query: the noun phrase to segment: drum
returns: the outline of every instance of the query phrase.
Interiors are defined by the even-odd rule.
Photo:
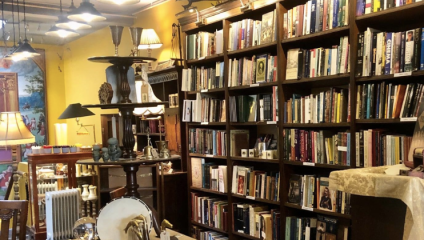
[[[105,206],[105,207],[101,209],[97,220],[97,230],[99,238],[103,240],[108,240],[127,239],[127,235],[124,230],[128,223],[134,218],[141,214],[145,217],[147,222],[148,232],[150,232],[153,226],[153,220],[152,213],[148,206],[144,202],[139,199],[132,197],[124,197],[113,200]]]

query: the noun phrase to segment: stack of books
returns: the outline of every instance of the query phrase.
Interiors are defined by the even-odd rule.
[[[246,122],[269,121],[278,121],[278,87],[274,85],[272,94],[243,95],[235,96],[230,96],[229,100],[230,114],[230,122]]]
[[[403,135],[395,135],[387,133],[383,130],[379,129],[370,129],[368,130],[362,130],[356,133],[356,165],[362,167],[382,166],[400,164],[403,160],[408,159],[408,155],[412,140],[412,137]]]
[[[192,184],[193,187],[202,188],[208,189],[223,193],[227,193],[227,165],[219,165],[212,162],[205,163],[205,159],[201,158],[195,158],[191,158]]]
[[[283,155],[284,159],[291,161],[298,161],[315,163],[337,165],[350,166],[350,145],[351,137],[349,132],[340,132],[334,135],[330,132],[324,131],[309,131],[301,129],[284,129],[283,132],[284,150]]]
[[[356,15],[359,16],[370,13],[382,11],[390,8],[397,7],[409,4],[416,2],[420,2],[422,0],[357,0],[357,2]]]
[[[358,39],[358,55],[356,65],[357,65],[355,74],[357,77],[366,76],[375,76],[401,73],[414,71],[424,69],[424,52],[421,51],[422,41],[422,28],[419,28],[401,32],[381,32],[375,29],[368,28],[365,32],[359,34]]]
[[[204,96],[199,93],[196,96],[196,100],[183,100],[183,113],[182,122],[226,122],[226,107],[225,100],[212,98],[210,97]]]
[[[387,83],[383,82],[382,83],[358,85],[357,89],[356,118],[359,119],[393,119],[400,118],[417,117],[420,103],[424,93],[423,89],[424,85],[419,83],[411,83],[407,85]]]
[[[276,41],[277,37],[277,32],[275,29],[277,25],[276,10],[262,15],[262,21],[250,19],[246,19],[236,22],[230,24],[228,45],[229,51],[247,48]]]
[[[290,177],[289,185],[288,202],[290,203],[299,205],[305,208],[309,208],[311,209],[315,208],[326,211],[344,214],[350,214],[350,194],[344,192],[332,190],[329,187],[329,178],[325,177],[317,177],[314,175],[303,175],[292,174]]]
[[[229,87],[241,86],[245,86],[257,83],[273,82],[277,81],[277,56],[273,56],[269,54],[262,54],[257,56],[255,55],[251,58],[246,57],[237,59],[235,58],[229,60],[228,83]]]
[[[207,129],[198,128],[194,129],[189,129],[189,153],[206,154],[210,154],[216,156],[226,156],[226,149],[227,145],[226,132],[225,130],[219,130]]]
[[[286,79],[291,80],[305,78],[310,78],[340,74],[348,73],[350,71],[349,50],[350,46],[348,42],[348,37],[346,36],[340,38],[340,44],[332,46],[332,48],[317,48],[306,50],[297,48],[288,50],[287,57]]]
[[[269,210],[267,206],[257,205],[238,203],[233,203],[234,217],[234,231],[252,236],[258,238],[266,240],[271,240],[280,239],[280,213],[277,209],[273,209]]]
[[[239,166],[235,165],[237,166],[233,166],[232,187],[232,193],[248,197],[249,198],[257,198],[275,201],[279,201],[280,179],[280,172],[272,172],[268,173],[264,171],[254,170],[253,167],[245,166]]]
[[[286,221],[285,240],[299,239],[306,240],[337,239],[337,227],[338,219],[332,218],[326,216],[318,215],[317,218],[309,218],[303,217],[301,218],[292,216],[286,217]],[[343,235],[343,239],[348,239],[348,228],[344,228]]]
[[[186,36],[187,60],[200,59],[217,54],[221,54],[223,51],[223,29],[217,30],[213,33],[205,32],[199,32],[195,34],[191,34]]]
[[[182,87],[181,91],[199,91],[207,89],[211,89],[222,88],[224,87],[224,62],[216,62],[215,68],[205,68],[204,66],[200,67],[195,66],[191,66],[191,68],[185,69],[182,70]]]
[[[226,240],[229,238],[222,234],[214,231],[205,230],[201,230],[203,229],[196,226],[192,226],[191,234],[192,238],[199,240],[207,240],[205,239],[212,240]]]
[[[220,199],[204,196],[200,195],[202,194],[191,192],[191,204],[192,214],[191,219],[196,222],[207,225],[214,228],[221,229],[225,231],[227,230],[228,212],[228,202]]]
[[[311,94],[308,96],[302,96],[298,94],[293,94],[291,98],[286,102],[284,104],[286,110],[284,116],[284,123],[336,123],[347,122],[350,116],[348,115],[349,103],[349,89],[335,88],[331,87],[330,90],[316,94],[317,95]]]
[[[349,13],[348,9],[349,4],[349,0],[311,0],[302,5],[300,5],[290,10],[286,13],[284,13],[284,39],[291,38],[328,30],[338,27],[347,26],[349,22]]]
[[[147,133],[149,128],[149,133],[164,133],[164,129],[163,127],[159,127],[159,125],[163,125],[162,121],[160,120],[144,120],[140,121],[140,133]]]

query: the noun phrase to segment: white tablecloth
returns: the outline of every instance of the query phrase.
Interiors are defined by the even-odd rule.
[[[399,199],[407,205],[405,220],[403,240],[416,240],[424,238],[424,180],[416,177],[398,176],[385,175],[386,166],[383,167],[378,167],[353,169],[338,171],[333,171],[330,175],[330,189],[342,191],[356,195],[393,198]]]

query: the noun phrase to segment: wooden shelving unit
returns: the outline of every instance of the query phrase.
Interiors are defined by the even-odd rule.
[[[183,36],[201,31],[207,31],[211,32],[217,29],[224,29],[224,50],[228,48],[229,27],[231,23],[244,19],[261,19],[261,14],[276,10],[277,24],[277,40],[271,43],[233,51],[224,51],[222,55],[208,57],[200,60],[190,60],[185,62],[185,67],[189,67],[194,64],[198,66],[206,63],[210,64],[216,61],[224,61],[224,89],[209,90],[210,94],[218,91],[220,99],[226,99],[226,115],[229,116],[229,96],[270,92],[273,86],[278,86],[278,112],[280,121],[274,123],[258,122],[237,123],[233,122],[203,124],[199,123],[186,123],[186,138],[188,142],[188,128],[209,128],[225,130],[227,134],[228,152],[230,143],[230,129],[248,129],[254,135],[265,129],[275,133],[278,141],[278,159],[243,158],[230,156],[222,157],[189,153],[187,148],[188,183],[191,187],[191,157],[199,157],[221,165],[226,159],[228,186],[228,193],[224,194],[204,189],[193,188],[189,190],[220,197],[228,201],[230,215],[228,221],[227,232],[229,239],[244,239],[259,240],[259,239],[233,230],[233,203],[253,203],[268,204],[271,208],[280,210],[281,214],[280,232],[283,239],[285,231],[285,220],[287,216],[315,216],[319,214],[339,219],[337,240],[343,240],[343,227],[349,227],[351,239],[356,240],[362,240],[354,231],[372,231],[362,226],[357,225],[365,219],[355,219],[355,214],[348,215],[324,211],[317,209],[304,209],[300,206],[288,203],[289,180],[291,174],[313,174],[317,176],[328,176],[331,171],[348,169],[356,167],[356,157],[355,132],[363,129],[382,128],[411,135],[415,122],[405,122],[398,119],[355,119],[357,97],[356,93],[357,85],[366,83],[383,81],[401,83],[419,82],[424,75],[424,71],[417,71],[408,76],[401,76],[387,75],[367,77],[359,77],[355,76],[357,52],[358,33],[364,31],[368,27],[376,28],[383,31],[403,31],[418,27],[424,27],[424,19],[421,15],[424,10],[424,1],[361,16],[356,16],[356,1],[349,1],[349,25],[329,30],[295,38],[283,39],[283,15],[290,9],[307,1],[290,0],[284,1],[270,0],[272,1],[260,0],[252,2],[252,11],[242,12],[236,3],[230,3],[227,8],[223,6],[213,10],[205,10],[205,26],[195,26],[195,16],[179,19],[184,32]],[[323,130],[335,132],[351,132],[350,155],[351,166],[345,166],[314,163],[305,163],[298,161],[288,161],[282,157],[285,149],[282,137],[283,130],[295,128],[309,130]],[[349,86],[350,94],[350,122],[307,124],[283,122],[285,112],[284,103],[295,93],[311,93],[313,90],[327,88],[335,86]],[[350,73],[312,78],[303,78],[296,80],[285,80],[286,71],[287,50],[298,47],[308,49],[324,46],[325,41],[332,41],[342,36],[348,36],[350,45]],[[231,193],[232,171],[234,165],[250,165],[255,167],[260,166],[266,169],[278,169],[280,173],[280,202],[261,199],[252,199],[239,195]],[[228,87],[229,60],[234,58],[249,57],[259,53],[267,53],[276,54],[278,61],[277,81],[251,86]],[[192,99],[197,92],[185,92],[185,99]],[[209,227],[190,221],[188,225],[194,225],[213,230]],[[191,206],[189,201],[189,214],[191,214]],[[351,213],[356,210],[352,206]]]

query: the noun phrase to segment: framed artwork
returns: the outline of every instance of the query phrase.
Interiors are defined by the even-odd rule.
[[[11,164],[0,164],[0,200],[4,200],[9,183],[12,176],[13,170],[13,168]]]
[[[36,49],[40,56],[16,62],[4,59],[0,59],[0,111],[20,111],[24,122],[27,127],[35,137],[36,141],[36,145],[43,145],[48,144],[48,132],[46,98],[46,75],[45,52],[43,49]],[[32,145],[21,145],[18,154],[21,161],[26,161],[28,153]],[[1,56],[10,51],[4,47],[0,47]],[[7,156],[7,153],[3,153],[3,156]]]

